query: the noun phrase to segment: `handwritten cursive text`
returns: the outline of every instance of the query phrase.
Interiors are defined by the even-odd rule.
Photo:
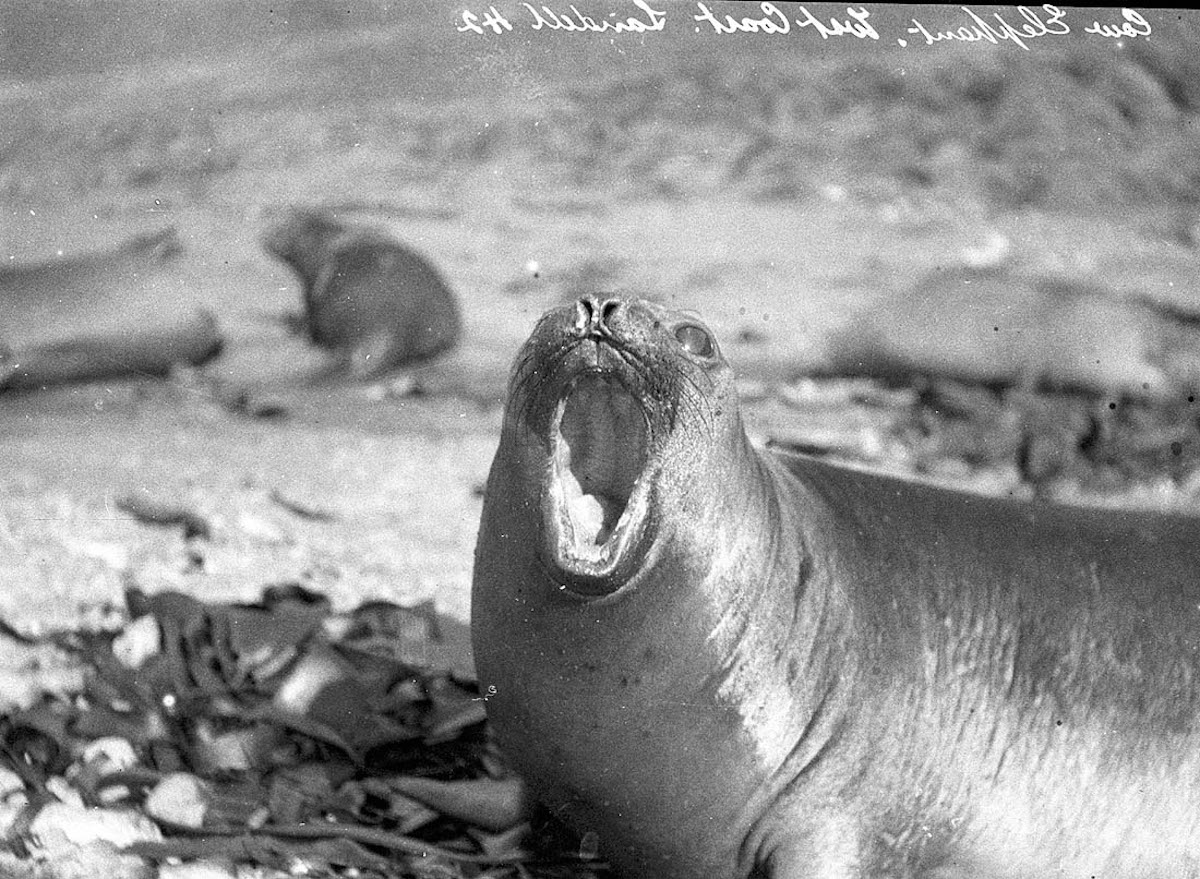
[[[1124,20],[1122,24],[1109,24],[1096,21],[1084,28],[1085,33],[1094,34],[1117,39],[1149,36],[1151,32],[1151,27],[1144,17],[1135,10],[1127,8],[1122,8],[1121,13]]]
[[[718,15],[704,2],[697,2],[698,13],[693,16],[698,25],[706,23],[718,34],[745,33],[788,34],[794,25],[800,28],[811,28],[825,38],[848,35],[862,39],[879,40],[879,35],[868,21],[870,14],[865,7],[859,8],[847,7],[845,18],[830,17],[826,22],[815,16],[803,5],[797,7],[798,16],[791,20],[775,3],[765,2],[760,3],[761,16],[744,16],[738,19],[729,13]]]
[[[634,4],[645,15],[644,19],[633,16],[615,20],[616,13],[610,13],[607,18],[598,20],[593,17],[581,13],[575,5],[571,5],[569,14],[557,12],[545,5],[537,8],[527,2],[522,4],[533,18],[532,29],[539,30],[546,28],[551,30],[600,32],[611,31],[617,33],[631,32],[636,33],[643,33],[663,30],[666,19],[666,12],[652,9],[645,0],[634,0]]]
[[[708,23],[717,34],[747,33],[786,34],[790,32],[791,22],[774,3],[764,2],[760,4],[761,17],[746,16],[736,20],[733,15],[727,14],[719,17],[711,11],[705,2],[697,2],[699,14],[692,16],[697,23]]]
[[[986,41],[993,44],[1003,41],[1008,41],[1028,51],[1026,40],[1053,34],[1067,34],[1070,29],[1064,20],[1065,12],[1057,7],[1047,4],[1041,7],[1041,14],[1026,6],[1018,6],[1016,10],[1026,22],[1018,26],[1011,25],[1001,12],[994,13],[995,24],[986,21],[967,6],[960,7],[972,19],[972,24],[945,30],[931,30],[913,17],[907,33],[924,37],[927,46],[945,40],[954,40],[968,42]]]

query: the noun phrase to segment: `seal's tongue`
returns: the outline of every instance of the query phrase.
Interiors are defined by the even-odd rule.
[[[578,561],[598,563],[605,554],[602,550],[616,530],[647,459],[647,430],[642,409],[632,395],[615,379],[601,374],[591,374],[579,379],[565,401],[554,447],[553,472],[564,502],[566,551]]]

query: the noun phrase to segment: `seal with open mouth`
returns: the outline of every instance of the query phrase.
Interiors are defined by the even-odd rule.
[[[499,742],[538,797],[578,830],[597,834],[601,852],[627,877],[1045,877],[1200,877],[1200,519],[1036,506],[950,491],[753,448],[741,424],[732,373],[712,335],[697,319],[638,300],[587,298],[544,316],[516,360],[500,444],[490,474],[475,560],[472,621],[476,665]]]

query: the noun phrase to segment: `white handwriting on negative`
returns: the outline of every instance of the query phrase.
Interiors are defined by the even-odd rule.
[[[1071,30],[1064,20],[1065,12],[1057,7],[1047,4],[1041,7],[1041,14],[1027,6],[1018,6],[1017,11],[1026,23],[1016,26],[1009,23],[1001,12],[994,13],[995,24],[986,21],[967,6],[960,7],[972,20],[971,24],[945,30],[930,30],[915,18],[911,19],[912,26],[907,29],[907,33],[924,37],[927,46],[945,40],[953,40],[969,42],[985,41],[995,44],[1001,41],[1010,41],[1023,49],[1029,50],[1025,40],[1050,35],[1065,35]]]
[[[666,12],[652,9],[645,0],[634,0],[634,4],[645,15],[644,19],[633,16],[620,20],[597,19],[583,14],[575,5],[570,5],[570,13],[560,13],[543,4],[539,9],[527,2],[522,4],[533,18],[532,29],[539,30],[545,28],[570,32],[575,31],[601,32],[610,31],[618,33],[628,32],[641,33],[663,30],[666,19]],[[613,13],[608,18],[613,18],[617,14]]]
[[[831,15],[827,22],[817,18],[804,6],[798,6],[799,15],[791,20],[775,3],[765,2],[760,4],[761,16],[746,16],[737,18],[730,14],[715,14],[705,2],[697,2],[698,13],[692,17],[698,24],[707,23],[717,34],[746,33],[786,34],[791,31],[793,23],[800,28],[812,28],[824,38],[847,35],[863,39],[879,40],[879,35],[868,21],[870,13],[866,8],[846,7],[847,17],[840,19]]]
[[[1149,36],[1151,32],[1151,25],[1135,10],[1124,7],[1121,11],[1124,22],[1120,24],[1111,24],[1095,21],[1084,29],[1086,33],[1099,35],[1116,39]]]

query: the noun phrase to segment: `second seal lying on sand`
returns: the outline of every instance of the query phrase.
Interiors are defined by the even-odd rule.
[[[172,301],[146,299],[159,283],[173,293],[175,285],[162,282],[184,249],[174,228],[169,228],[132,238],[114,249],[63,256],[56,259],[0,266],[0,390],[32,390],[63,383],[91,381],[120,376],[166,375],[177,364],[200,365],[220,353],[224,342],[213,314],[203,308],[184,308]]]
[[[811,879],[1088,876],[1198,879],[1200,869],[1200,519],[1028,505],[948,491],[753,448],[742,426],[732,373],[710,332],[694,318],[639,301],[587,297],[542,319],[517,359],[499,447],[488,482],[475,562],[472,615],[474,652],[490,718],[510,759],[557,815],[598,836],[601,850],[627,877]]]
[[[381,230],[344,222],[326,212],[312,209],[293,209],[268,229],[262,241],[265,249],[293,268],[301,280],[304,309],[304,329],[313,343],[340,353],[349,371],[357,377],[374,377],[394,367],[427,359],[453,347],[461,335],[461,318],[454,294],[430,262]]]

